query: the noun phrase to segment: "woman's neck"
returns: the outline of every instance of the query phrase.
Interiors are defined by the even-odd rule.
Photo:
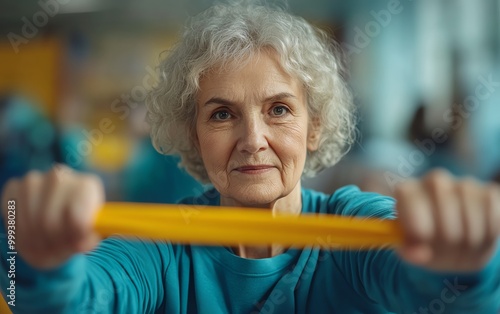
[[[259,208],[268,209],[275,215],[284,213],[289,214],[300,215],[302,209],[301,188],[300,180],[295,188],[286,196],[276,200],[268,204],[259,204]],[[284,252],[286,248],[278,244],[273,244],[270,246],[247,246],[240,244],[237,246],[232,248],[234,253],[240,257],[257,259],[273,257]],[[224,197],[221,194],[220,205],[222,206],[245,207],[255,207],[255,205],[251,206],[247,206],[241,203],[236,200]]]
[[[221,195],[220,198],[220,206],[237,207],[246,207],[266,209],[270,210],[274,214],[293,214],[300,215],[302,207],[301,190],[301,185],[299,181],[293,190],[287,195],[283,197],[277,199],[269,203],[261,204],[246,204],[239,201],[233,198],[231,198]]]

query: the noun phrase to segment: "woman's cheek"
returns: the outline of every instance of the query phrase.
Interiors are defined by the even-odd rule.
[[[292,155],[296,155],[299,152],[306,150],[306,146],[307,130],[300,125],[290,125],[278,129],[275,135],[275,144],[279,146],[281,150],[291,152]]]
[[[226,185],[228,179],[227,166],[232,152],[231,149],[231,136],[225,132],[215,132],[208,130],[201,136],[202,157],[208,174],[212,182],[213,183],[218,182],[219,184]]]
[[[200,130],[199,134],[200,144],[203,153],[207,155],[217,155],[221,152],[226,150],[229,145],[231,138],[231,131],[227,129],[219,129],[211,127],[207,127]]]

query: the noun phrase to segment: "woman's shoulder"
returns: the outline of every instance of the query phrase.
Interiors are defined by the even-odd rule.
[[[395,219],[395,210],[394,208],[395,202],[393,198],[376,193],[361,191],[356,185],[349,185],[338,189],[331,194],[327,194],[318,191],[306,189],[302,189],[303,212],[330,214],[349,216],[374,217],[388,219]]]

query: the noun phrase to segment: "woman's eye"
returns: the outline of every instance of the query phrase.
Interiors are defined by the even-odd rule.
[[[285,115],[289,111],[287,107],[283,106],[277,106],[273,108],[272,107],[272,112],[274,116],[281,116]]]
[[[219,111],[217,112],[216,112],[212,115],[211,119],[218,120],[226,120],[230,118],[232,116],[226,111]]]

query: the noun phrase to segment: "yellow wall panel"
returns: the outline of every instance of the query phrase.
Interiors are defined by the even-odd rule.
[[[58,101],[62,56],[61,46],[57,40],[53,39],[33,41],[19,47],[19,52],[16,54],[8,42],[4,42],[0,43],[0,95],[12,91],[19,92],[33,100],[41,106],[42,111],[51,116],[55,113],[56,108]]]

